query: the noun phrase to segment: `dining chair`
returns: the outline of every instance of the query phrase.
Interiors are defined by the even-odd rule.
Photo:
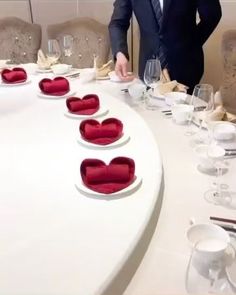
[[[37,52],[41,45],[41,25],[29,23],[23,20],[16,17],[6,17],[0,19],[0,59],[10,59],[12,64],[13,63],[17,64],[22,63],[37,62]]]
[[[223,77],[220,89],[221,98],[223,105],[227,112],[228,112],[235,115],[235,122],[236,120],[236,30],[229,30],[224,32],[222,39],[222,44],[223,70]]]
[[[108,61],[110,52],[110,48],[109,35],[107,26],[93,19],[86,17],[79,17],[62,23],[49,25],[47,28],[48,38],[51,39],[57,39],[62,48],[62,54],[60,60],[63,63],[71,64],[75,67],[80,68],[84,68],[93,67],[94,59],[96,55],[98,63],[97,66],[100,66]],[[63,52],[63,40],[66,36],[71,36],[73,42],[72,49],[72,53],[70,56],[66,55],[64,50]]]

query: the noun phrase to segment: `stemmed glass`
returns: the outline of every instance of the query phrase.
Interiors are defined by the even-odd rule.
[[[144,81],[146,85],[149,89],[151,88],[152,95],[151,96],[148,92],[147,94],[146,103],[146,108],[151,110],[155,110],[158,106],[156,105],[155,100],[153,97],[154,88],[161,78],[161,72],[162,74],[160,62],[158,59],[150,59],[148,60],[147,60],[144,73]]]
[[[63,46],[64,54],[66,57],[70,57],[72,55],[73,51],[73,45],[74,39],[73,41],[73,36],[69,35],[64,35],[63,38]]]
[[[48,58],[49,58],[51,63],[53,64],[57,63],[57,62],[59,59],[61,55],[61,52],[59,44],[57,40],[55,39],[49,39],[48,42],[48,49],[47,54],[46,54]]]
[[[192,103],[194,106],[194,110],[196,111],[198,106],[201,105],[201,111],[197,112],[195,112],[195,116],[198,122],[199,128],[197,133],[198,137],[197,139],[199,144],[204,142],[204,140],[201,135],[202,127],[203,127],[203,123],[208,121],[208,117],[211,112],[213,112],[214,108],[214,97],[213,86],[209,84],[199,84],[195,86],[192,96]]]
[[[231,284],[228,279],[226,271],[227,266],[232,263],[232,259],[234,259],[235,255],[235,250],[232,244],[229,244],[227,249],[225,253],[220,257],[212,257],[208,254],[201,251],[203,244],[209,244],[210,240],[201,240],[194,245],[188,264],[186,272],[185,283],[186,289],[189,294],[235,294],[235,288]]]

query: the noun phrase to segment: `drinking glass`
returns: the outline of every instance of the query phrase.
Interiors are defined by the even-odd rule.
[[[148,60],[147,60],[144,73],[144,81],[149,90],[150,89],[151,89],[151,93],[149,92],[147,92],[146,103],[146,108],[151,110],[155,110],[158,107],[156,103],[156,100],[153,93],[154,92],[154,88],[160,80],[161,78],[161,72],[162,74],[160,62],[158,59],[150,59]]]
[[[186,289],[189,294],[235,294],[235,289],[228,279],[228,276],[226,272],[226,268],[231,264],[235,256],[235,250],[232,244],[229,244],[228,247],[223,255],[219,257],[210,258],[206,251],[205,253],[201,252],[202,245],[211,243],[211,241],[205,240],[201,240],[194,245],[188,264],[186,272],[185,283]]]
[[[66,57],[70,57],[72,55],[73,51],[73,36],[69,35],[64,35],[63,38],[63,46],[64,54]]]
[[[194,118],[199,126],[197,134],[197,142],[200,143],[204,143],[204,139],[202,136],[202,131],[201,133],[204,123],[208,122],[208,115],[213,112],[214,108],[214,97],[213,86],[209,84],[199,84],[195,86],[192,96],[192,103],[194,106],[195,114]],[[196,112],[197,108],[200,104],[201,108],[201,111]]]
[[[59,44],[57,40],[55,39],[49,39],[48,42],[48,50],[46,56],[47,54],[47,56],[50,60],[52,64],[58,63],[57,62],[59,59],[61,55],[61,52]]]

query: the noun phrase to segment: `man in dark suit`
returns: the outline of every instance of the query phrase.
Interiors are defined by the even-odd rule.
[[[202,47],[217,25],[221,17],[221,8],[219,0],[115,0],[114,5],[114,9],[109,26],[110,36],[113,54],[116,61],[115,70],[122,80],[126,80],[128,59],[127,31],[129,27],[132,14],[133,11],[138,21],[140,33],[139,77],[143,79],[144,68],[147,60],[154,57],[159,57],[162,64],[162,68],[167,68],[169,72],[171,79],[175,80],[188,86],[192,90],[195,85],[199,83],[204,71],[204,60]],[[199,16],[199,22],[196,21],[197,12]]]

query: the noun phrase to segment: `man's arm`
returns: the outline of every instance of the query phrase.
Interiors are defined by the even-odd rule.
[[[112,51],[115,59],[118,52],[119,52],[123,53],[126,57],[128,60],[129,58],[127,40],[127,33],[130,23],[130,19],[132,15],[132,8],[131,1],[129,0],[116,0],[114,3],[114,8],[109,27],[110,36]]]
[[[197,37],[200,44],[203,45],[209,37],[216,27],[220,20],[222,15],[221,8],[219,0],[198,0],[197,3],[197,7],[200,19],[200,21],[197,26]]]

